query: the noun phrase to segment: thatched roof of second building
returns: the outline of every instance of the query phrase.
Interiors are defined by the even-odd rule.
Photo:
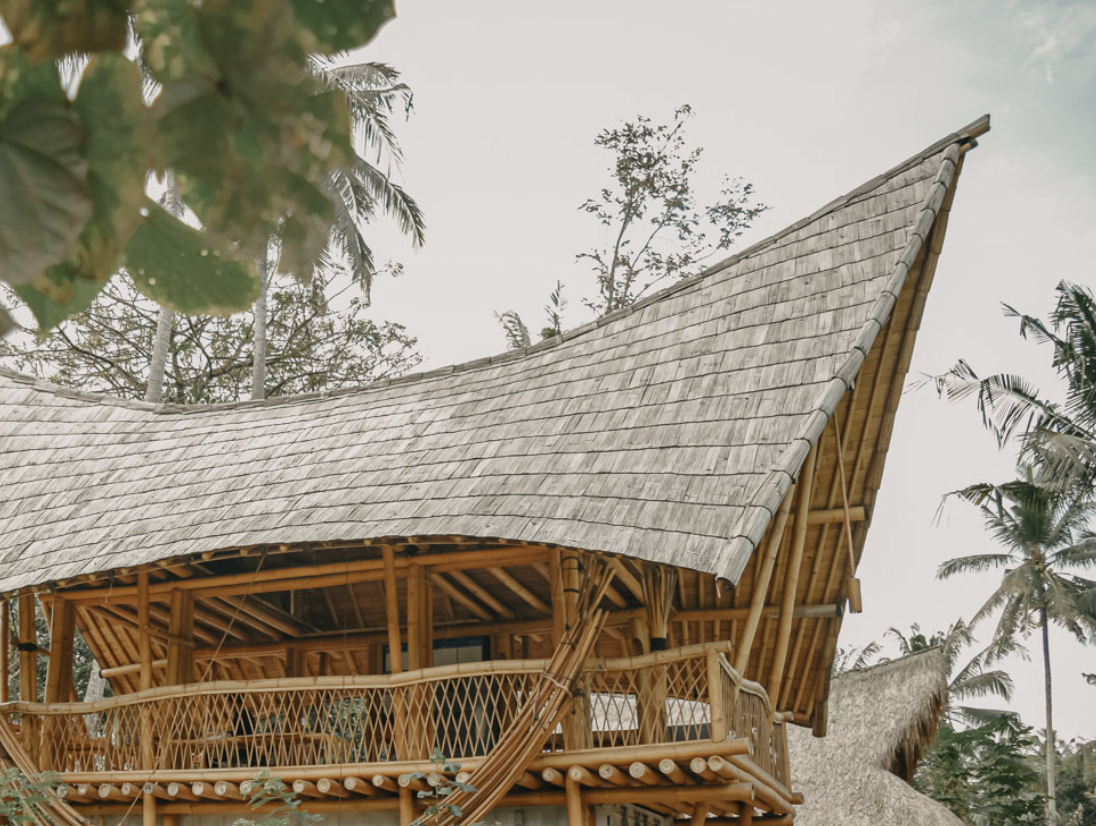
[[[798,826],[962,826],[962,821],[943,805],[917,791],[907,782],[925,750],[932,742],[947,700],[947,669],[941,649],[935,648],[901,659],[840,675],[833,680],[829,700],[829,726],[826,738],[815,738],[807,730],[788,729],[789,751],[794,772],[793,784],[806,798],[795,819]]]

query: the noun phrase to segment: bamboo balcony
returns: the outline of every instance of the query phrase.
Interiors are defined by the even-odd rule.
[[[421,767],[436,750],[473,770],[511,725],[546,661],[516,660],[464,664],[388,675],[238,681],[164,687],[88,703],[5,703],[0,710],[32,762],[43,770],[59,772],[73,803],[124,801],[123,789],[156,788],[165,799],[169,787],[181,788],[176,798],[194,802],[196,786],[211,800],[238,798],[238,785],[264,771],[298,784],[318,798],[317,781],[326,781],[334,797],[354,797],[346,786],[371,799],[397,792],[409,773]],[[785,804],[795,802],[790,787],[783,717],[773,714],[763,688],[740,678],[728,663],[729,645],[697,645],[630,658],[587,661],[570,707],[526,775],[531,778],[513,792],[552,789],[555,776],[576,768],[604,774],[597,786],[624,786],[617,774],[636,786],[754,782]],[[726,770],[711,764],[727,756]]]

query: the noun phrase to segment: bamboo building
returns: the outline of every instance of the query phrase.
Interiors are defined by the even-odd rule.
[[[801,799],[787,749],[788,725],[826,735],[831,666],[844,612],[861,610],[857,565],[863,554],[903,385],[966,154],[990,125],[984,117],[740,254],[621,311],[527,349],[353,390],[226,405],[178,407],[112,400],[0,372],[0,670],[0,760],[28,772],[58,771],[61,791],[41,806],[43,822],[219,826],[244,813],[254,778],[263,771],[281,778],[331,825],[407,826],[422,813],[421,795],[445,781],[429,758],[439,752],[460,765],[462,820],[532,826],[662,826],[693,821],[711,826],[791,823]],[[113,695],[90,703],[75,695],[71,666],[77,632],[92,650]],[[39,615],[48,625],[48,643],[35,630]]]

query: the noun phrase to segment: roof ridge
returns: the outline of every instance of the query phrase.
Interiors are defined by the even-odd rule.
[[[676,282],[630,305],[527,347],[503,352],[433,369],[375,381],[366,385],[267,398],[196,405],[166,404],[119,398],[104,394],[75,389],[27,375],[0,365],[0,375],[60,397],[132,409],[144,409],[158,414],[195,413],[272,405],[284,405],[324,398],[358,394],[389,387],[419,382],[510,361],[516,361],[561,345],[687,289],[709,277],[771,246],[781,239],[847,204],[855,198],[872,190],[949,146],[964,144],[976,145],[976,139],[989,130],[989,114],[942,138],[888,170],[827,203],[809,215],[692,276]]]

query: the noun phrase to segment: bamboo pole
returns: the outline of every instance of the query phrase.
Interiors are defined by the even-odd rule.
[[[403,671],[402,660],[402,651],[399,610],[396,577],[396,562],[393,549],[386,546],[383,551],[385,594],[389,650],[390,672],[397,675]]]
[[[172,592],[171,603],[171,624],[169,629],[172,639],[168,646],[167,682],[171,685],[183,685],[189,683],[193,678],[192,654],[193,646],[193,594],[180,589]]]
[[[775,522],[768,538],[761,569],[754,587],[746,623],[735,659],[735,670],[742,675],[746,673],[753,644],[781,543],[782,541],[795,491],[794,482],[782,502]]]
[[[8,599],[1,599],[0,604],[0,703],[6,703],[10,701],[10,694],[9,683],[11,630],[10,625],[10,603]]]
[[[568,826],[586,826],[585,810],[582,801],[582,785],[568,775],[565,779],[565,788]]]
[[[552,615],[552,609],[534,594],[522,585],[511,575],[500,567],[496,566],[489,566],[486,570],[497,580],[515,593],[537,611],[548,615]]]
[[[770,676],[768,693],[770,697],[779,697],[779,689],[783,677],[793,618],[793,611],[808,528],[807,514],[810,504],[817,453],[817,445],[811,447],[799,479],[796,510],[796,520],[790,557],[785,581],[783,585],[783,595],[780,618],[777,633],[777,642]]]

